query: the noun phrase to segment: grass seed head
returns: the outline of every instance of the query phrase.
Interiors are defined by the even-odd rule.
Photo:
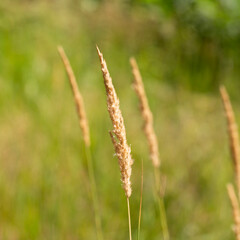
[[[64,47],[59,46],[58,49],[58,51],[64,64],[70,83],[74,97],[76,106],[77,112],[79,119],[79,124],[83,134],[84,141],[86,145],[86,146],[90,146],[90,140],[89,127],[85,109],[84,104],[83,98],[79,90],[75,76],[69,61],[67,57],[63,48]]]
[[[240,158],[239,139],[238,128],[235,119],[234,111],[233,111],[230,99],[226,89],[223,85],[220,88],[220,92],[222,100],[224,107],[226,117],[228,128],[229,141],[231,153],[233,161],[236,179],[236,183],[238,188],[238,193],[240,197]]]
[[[240,212],[238,199],[235,192],[234,188],[232,184],[228,184],[227,187],[229,198],[231,202],[233,214],[234,221],[235,223],[234,230],[236,238],[236,240],[240,240]]]
[[[113,125],[113,129],[110,133],[111,138],[114,146],[117,157],[118,157],[121,175],[122,185],[123,183],[123,188],[128,199],[130,197],[132,192],[131,185],[130,176],[131,178],[133,160],[131,156],[131,149],[127,142],[126,136],[126,132],[123,117],[120,108],[119,100],[112,82],[112,79],[109,73],[106,62],[103,57],[103,56],[98,47],[97,49],[101,65],[101,69],[103,74],[105,89],[106,87],[107,101],[107,105],[109,114]]]
[[[153,119],[151,110],[150,110],[146,94],[145,93],[144,87],[139,69],[135,59],[131,57],[130,62],[132,68],[132,72],[134,77],[134,88],[139,99],[140,104],[140,108],[143,120],[144,120],[144,124],[143,128],[148,142],[150,153],[151,160],[154,167],[158,167],[160,166],[160,162],[157,138],[153,127]]]

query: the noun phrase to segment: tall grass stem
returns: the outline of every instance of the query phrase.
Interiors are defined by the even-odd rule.
[[[99,240],[103,240],[102,229],[100,213],[99,205],[99,201],[97,195],[96,181],[95,178],[93,164],[91,151],[90,147],[85,144],[85,151],[87,162],[88,173],[89,175],[91,192],[93,204],[95,215],[94,213],[95,219],[96,228],[97,232],[97,236]]]
[[[159,169],[155,167],[154,168],[155,186],[157,198],[157,202],[159,209],[160,219],[162,228],[163,236],[164,240],[169,240],[170,238],[168,226],[167,220],[165,206],[164,199],[163,195],[162,197],[160,192],[161,188],[160,181],[160,176]]]
[[[69,60],[62,46],[58,46],[58,51],[60,55],[67,73],[72,90],[75,102],[77,112],[79,120],[79,124],[82,131],[83,135],[85,150],[86,157],[87,161],[87,165],[90,182],[90,185],[94,210],[95,221],[98,240],[103,240],[102,233],[101,220],[99,208],[98,203],[96,184],[93,167],[92,158],[90,147],[91,144],[90,139],[89,127],[83,99],[81,92],[79,90],[75,75],[72,68]]]
[[[138,238],[136,239],[140,240],[140,236],[141,224],[141,219],[142,207],[143,191],[143,161],[142,161],[141,176],[141,192],[140,199],[139,212],[138,227]]]
[[[132,240],[131,225],[131,219],[130,208],[130,204],[128,196],[127,198],[127,202],[128,214],[128,218],[129,232],[129,240]]]

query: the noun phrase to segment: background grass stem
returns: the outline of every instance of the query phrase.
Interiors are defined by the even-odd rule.
[[[127,196],[127,200],[128,214],[128,218],[129,232],[129,240],[132,240],[131,225],[131,219],[130,208],[130,204],[129,199]]]
[[[164,201],[164,197],[162,193],[161,194],[162,188],[161,190],[162,186],[160,183],[160,176],[159,169],[155,167],[154,168],[155,186],[157,198],[158,208],[159,206],[160,219],[162,228],[163,236],[164,240],[169,240],[170,238],[168,226],[167,221],[165,206]]]
[[[93,204],[94,209],[95,221],[96,226],[97,236],[99,240],[103,240],[102,229],[101,219],[99,205],[99,201],[97,195],[96,181],[95,178],[93,166],[92,157],[91,151],[89,146],[85,145],[85,151],[87,162],[88,173],[89,175],[91,192]]]
[[[142,207],[143,191],[143,161],[142,161],[141,176],[141,192],[140,199],[139,212],[138,227],[138,238],[136,239],[140,240],[140,236],[141,224],[141,219]]]

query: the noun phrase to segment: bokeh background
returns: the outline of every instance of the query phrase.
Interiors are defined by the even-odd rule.
[[[153,198],[153,169],[149,158],[146,140],[142,131],[142,121],[138,108],[138,100],[133,90],[129,57],[136,56],[154,117],[162,163],[162,171],[167,180],[165,197],[168,222],[172,239],[218,240],[235,239],[232,230],[232,213],[226,190],[226,184],[234,180],[223,110],[219,95],[219,85],[224,84],[229,91],[238,123],[240,118],[239,74],[240,70],[240,2],[236,0],[121,0],[0,0],[0,239],[5,240],[57,240],[96,239],[88,175],[82,137],[68,80],[57,50],[59,43],[63,46],[71,62],[84,98],[90,126],[95,172],[103,225],[104,239],[127,239],[128,235],[126,200],[121,186],[119,169],[108,132],[112,128],[106,106],[105,90],[95,45],[99,46],[106,60],[118,94],[134,159],[132,182],[133,192],[131,200],[133,236],[136,239],[140,192],[141,160],[144,166],[143,214],[141,240],[162,239],[158,209]]]

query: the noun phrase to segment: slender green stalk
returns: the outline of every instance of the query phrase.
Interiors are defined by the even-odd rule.
[[[170,239],[168,227],[166,215],[166,213],[164,201],[164,197],[160,195],[162,194],[160,193],[161,189],[160,180],[160,174],[158,170],[158,168],[154,167],[155,184],[157,199],[157,201],[160,213],[160,218],[162,227],[163,235],[164,240],[168,240]]]
[[[138,227],[138,238],[136,239],[140,240],[140,236],[141,222],[141,218],[142,206],[143,190],[143,160],[142,162],[141,177],[141,192],[140,201],[139,212]]]
[[[158,202],[160,213],[161,222],[163,231],[163,236],[165,240],[169,240],[170,237],[169,236],[168,226],[166,216],[166,214],[164,200],[162,197],[158,196]]]
[[[103,240],[102,231],[101,220],[99,208],[99,203],[97,195],[96,182],[94,174],[93,164],[92,160],[92,156],[91,152],[90,147],[85,144],[85,153],[86,155],[88,172],[90,180],[90,186],[91,190],[92,198],[94,209],[95,215],[95,221],[97,233],[98,240]]]
[[[128,217],[129,231],[129,240],[132,240],[131,227],[131,219],[130,208],[130,204],[129,199],[127,196],[127,201],[128,213]]]

